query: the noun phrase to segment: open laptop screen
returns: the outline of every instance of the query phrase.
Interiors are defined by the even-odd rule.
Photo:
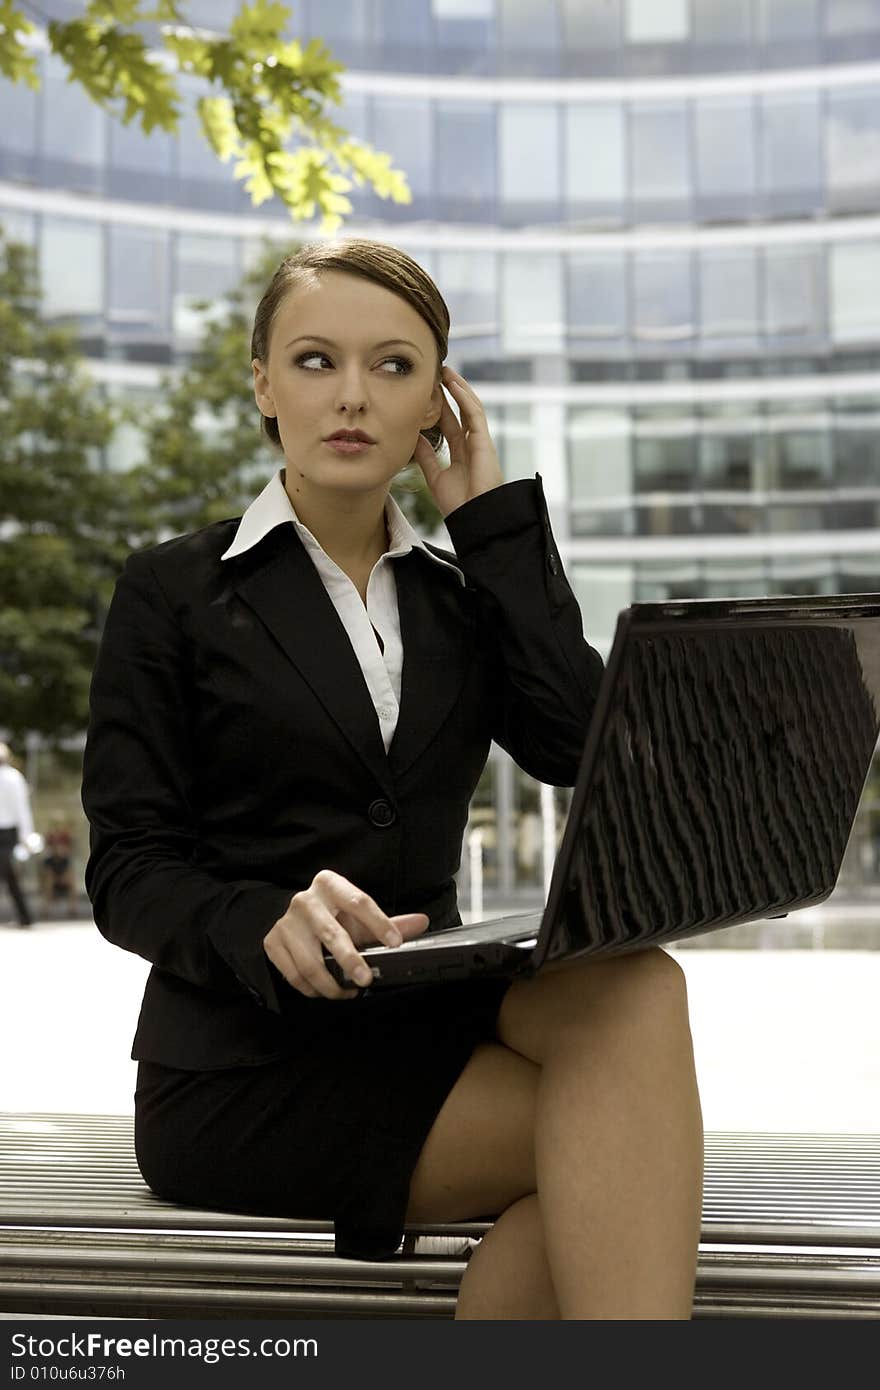
[[[835,885],[880,729],[880,595],[635,604],[621,615],[604,682],[549,896],[547,915],[557,921],[547,960],[582,945],[616,950],[787,912],[825,899]]]

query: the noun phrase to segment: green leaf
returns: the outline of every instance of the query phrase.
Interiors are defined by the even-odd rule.
[[[211,76],[213,63],[213,47],[210,41],[184,31],[169,31],[163,32],[162,39],[164,47],[176,57],[181,70],[194,75]]]
[[[29,22],[11,0],[0,0],[0,74],[16,83],[23,82],[35,89],[39,87],[38,71],[35,58],[21,39],[34,32],[34,25]]]
[[[113,102],[118,99],[124,103],[122,115],[126,123],[140,113],[144,130],[147,134],[157,125],[169,131],[176,131],[179,121],[179,111],[175,104],[177,90],[171,78],[153,59],[142,36],[107,24],[105,20],[88,18],[64,23],[50,21],[48,28],[50,47],[62,58],[69,70],[69,81],[78,81],[98,105],[113,111]]]
[[[226,97],[200,98],[197,104],[197,110],[206,136],[220,159],[225,163],[234,155],[239,154],[241,143],[232,102]]]
[[[234,18],[230,27],[230,37],[243,47],[276,43],[280,41],[285,27],[291,16],[291,10],[276,0],[253,0],[252,4],[244,4]]]

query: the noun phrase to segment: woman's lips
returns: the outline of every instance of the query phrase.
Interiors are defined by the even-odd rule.
[[[363,453],[373,445],[364,441],[332,438],[324,441],[328,446],[338,453],[350,455]]]

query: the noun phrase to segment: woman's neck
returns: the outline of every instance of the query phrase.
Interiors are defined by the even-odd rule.
[[[282,470],[282,480],[297,517],[316,539],[326,553],[343,569],[372,564],[387,550],[389,542],[385,517],[387,492],[356,495],[331,493],[327,490],[307,489],[290,483],[290,470]]]

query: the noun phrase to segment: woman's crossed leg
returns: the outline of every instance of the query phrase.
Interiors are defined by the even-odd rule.
[[[703,1139],[683,972],[667,953],[655,949],[588,964],[570,963],[510,985],[499,1012],[496,1043],[478,1046],[435,1120],[412,1177],[407,1220],[443,1221],[498,1216],[470,1260],[460,1289],[457,1317],[491,1319],[688,1319],[691,1313],[702,1200]]]

